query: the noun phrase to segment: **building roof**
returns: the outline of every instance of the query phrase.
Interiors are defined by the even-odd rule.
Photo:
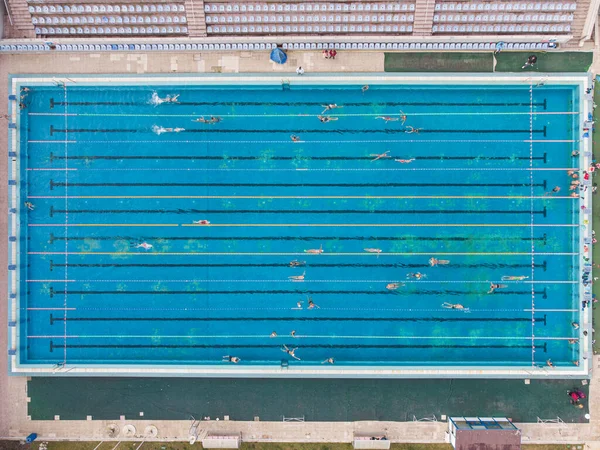
[[[456,430],[456,439],[455,450],[521,450],[521,434],[520,430]]]

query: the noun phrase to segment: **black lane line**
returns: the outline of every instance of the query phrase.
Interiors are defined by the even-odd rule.
[[[393,236],[231,236],[227,237],[219,236],[113,236],[70,236],[66,237],[62,236],[56,236],[52,232],[49,237],[49,242],[51,245],[55,241],[80,241],[84,240],[99,241],[109,241],[120,240],[137,241],[143,239],[147,240],[188,241],[229,241],[231,240],[250,241],[363,241],[454,241],[461,242],[499,240],[497,236],[491,237],[482,236],[478,237],[448,236],[425,236],[419,237],[413,236],[409,237]],[[528,242],[532,241],[547,242],[547,234],[542,236],[533,238],[508,236],[501,239],[503,241],[523,241]]]
[[[528,183],[424,183],[191,183],[140,183],[132,182],[110,183],[85,183],[69,182],[68,187],[148,187],[414,187],[418,188],[423,187],[523,187],[542,187],[546,188],[546,179],[544,182],[532,184]],[[51,191],[55,187],[64,187],[67,183],[50,180],[50,187]]]
[[[304,349],[315,348],[340,349],[415,349],[438,348],[445,348],[449,349],[456,348],[481,349],[542,349],[546,352],[546,346],[527,344],[523,345],[519,344],[507,345],[509,344],[494,344],[486,345],[438,344],[391,344],[367,345],[355,344],[351,345],[337,344],[313,344],[299,345],[295,342],[286,344],[293,348]],[[211,345],[207,344],[75,344],[57,345],[50,341],[50,353],[55,349],[73,348],[118,349],[139,349],[143,348],[150,349],[214,349],[218,348],[222,349],[261,348],[282,349],[284,344],[278,345],[274,344],[270,345],[218,344]]]
[[[50,259],[50,272],[56,267],[90,267],[105,268],[128,267],[159,267],[163,268],[172,267],[218,267],[222,268],[231,267],[290,267],[290,263],[258,263],[254,264],[250,263],[246,264],[242,263],[226,263],[222,264],[214,263],[177,263],[173,264],[163,263],[150,264],[142,263],[55,263]],[[391,268],[426,268],[431,266],[427,264],[380,263],[374,264],[355,264],[315,263],[307,262],[303,267],[320,267],[337,268],[356,267]],[[451,264],[437,266],[441,269],[462,268],[480,268],[503,269],[531,268],[531,264],[494,264],[485,263],[481,264]],[[542,263],[536,263],[534,267],[541,268],[546,272],[547,266],[546,260]]]
[[[299,160],[306,161],[370,161],[375,157],[371,156],[358,157],[336,156],[274,156],[265,158],[260,156],[220,156],[198,155],[193,156],[159,155],[154,156],[146,155],[92,155],[88,156],[80,155],[76,155],[62,156],[56,155],[50,152],[50,161],[59,160],[149,160],[207,160],[222,161],[226,160],[245,161],[295,161]],[[529,161],[529,159],[546,161],[546,156],[529,158],[525,157],[501,156],[441,156],[414,156],[414,160],[439,160],[443,161],[448,160],[474,160],[507,161],[518,160]]]
[[[105,322],[168,322],[261,322],[265,321],[272,322],[345,322],[412,322],[416,323],[421,322],[531,322],[531,317],[519,318],[475,318],[471,317],[443,318],[424,317],[410,318],[394,318],[336,317],[317,317],[311,318],[305,317],[301,318],[295,317],[151,317],[147,318],[141,317],[118,317],[114,318],[108,317],[55,317],[51,314],[50,321],[51,326],[56,322]],[[541,323],[545,322],[545,318],[537,318],[535,323]]]
[[[462,106],[467,107],[480,106],[519,106],[530,107],[530,102],[486,102],[482,103],[462,102],[349,102],[339,106],[367,106],[369,107],[378,106]],[[170,103],[169,107],[177,105],[186,106],[282,106],[286,107],[295,106],[313,106],[324,107],[325,102],[234,102],[182,102]],[[56,101],[52,98],[50,101],[51,107],[56,105],[85,106],[138,106],[142,105],[151,106],[150,101],[144,102],[72,102]],[[532,104],[535,106],[542,106],[546,110],[546,99],[542,102],[536,102]],[[331,111],[333,116],[335,111]]]
[[[293,134],[309,134],[313,133],[324,134],[373,134],[377,133],[390,134],[408,133],[406,128],[395,129],[391,128],[373,129],[327,129],[323,128],[315,129],[266,129],[262,130],[254,129],[230,129],[204,128],[202,129],[185,129],[178,132],[178,134],[187,133],[214,134],[262,134],[266,133],[271,135],[276,133]],[[510,133],[543,134],[545,137],[547,130],[545,125],[542,129],[528,129],[419,129],[419,132],[414,134],[462,133],[488,134],[497,133],[503,134]],[[150,129],[91,129],[87,128],[75,129],[64,129],[54,128],[51,124],[49,132],[50,136],[59,133],[155,133]]]
[[[358,210],[354,209],[338,210],[312,210],[308,209],[304,210],[299,209],[295,210],[264,210],[260,209],[246,210],[239,210],[235,209],[229,210],[189,209],[170,209],[132,210],[116,210],[90,209],[82,210],[72,209],[66,210],[50,208],[50,218],[57,214],[153,214],[259,214],[363,214],[367,215],[372,214],[376,214],[380,215],[387,214],[512,214],[527,214],[542,215],[546,218],[546,207],[541,210],[458,210],[453,209],[443,210],[433,210],[429,209],[419,210],[414,209],[410,210]]]
[[[193,291],[181,290],[160,291],[146,290],[116,291],[118,290],[56,290],[50,286],[49,295],[51,298],[55,295],[171,295],[195,295],[199,294],[212,295],[253,295],[257,294],[280,295],[334,294],[339,295],[373,295],[396,296],[427,295],[448,295],[453,296],[476,295],[482,295],[488,292],[484,289],[477,291],[435,290],[424,290],[408,291],[398,290],[392,291],[388,290],[384,291],[360,290],[316,290],[312,289],[280,290],[233,290],[229,291],[219,290],[197,290]],[[496,290],[492,295],[531,295],[531,291],[504,290]],[[533,292],[541,296],[547,298],[546,287],[542,290]],[[304,281],[308,283],[311,281]]]

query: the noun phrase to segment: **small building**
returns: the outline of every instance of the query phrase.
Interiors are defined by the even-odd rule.
[[[450,417],[448,422],[450,442],[453,446],[455,450],[521,450],[521,432],[507,417]]]

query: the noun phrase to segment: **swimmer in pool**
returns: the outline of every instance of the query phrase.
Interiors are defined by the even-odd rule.
[[[35,205],[34,207],[33,203],[29,202],[26,202],[24,203],[26,207],[30,210],[34,210],[35,209]]]
[[[193,224],[208,225],[210,225],[210,221],[206,220],[202,219],[204,220],[193,221]]]
[[[210,120],[206,120],[203,116],[200,117],[196,119],[191,120],[195,122],[206,123],[211,123]]]
[[[331,357],[327,359],[322,362],[322,364],[333,364],[335,363],[335,359],[332,357]]]
[[[549,196],[559,192],[560,191],[560,187],[559,186],[555,186],[551,191],[545,193],[546,196]]]
[[[395,161],[400,163],[407,164],[412,162],[415,161],[415,158],[410,158],[412,159],[395,159]]]
[[[450,261],[448,260],[439,260],[433,257],[429,260],[429,263],[432,268],[433,267],[437,265],[448,265]]]
[[[292,281],[298,282],[299,281],[304,281],[306,272],[304,271],[302,275],[296,276],[288,276],[288,280],[289,279]]]
[[[290,334],[292,336],[290,337],[296,338],[296,330],[292,330]]]
[[[400,110],[400,116],[401,124],[404,125],[407,119],[407,116],[402,112],[404,111]]]
[[[304,250],[304,253],[313,254],[322,254],[324,251],[322,245],[321,245],[319,249],[312,249]]]
[[[390,283],[386,285],[386,289],[391,290],[396,290],[402,286],[404,286],[400,283]]]
[[[487,292],[488,294],[493,293],[497,289],[505,288],[508,286],[506,285],[490,283],[490,290]]]
[[[280,349],[285,353],[286,353],[292,357],[297,360],[300,360],[300,358],[295,355],[295,350],[296,352],[297,348],[289,349],[284,343],[283,348]]]
[[[529,278],[528,276],[502,276],[501,280],[504,281],[522,281]]]
[[[319,115],[318,118],[321,123],[326,123],[331,121],[335,121],[339,119],[338,118],[325,116]]]
[[[300,137],[296,135],[292,134],[290,137],[293,142],[298,142],[300,141]]]
[[[423,128],[415,128],[411,126],[407,126],[405,132],[409,134],[414,133],[418,134],[422,129]]]
[[[406,278],[414,278],[418,280],[419,280],[426,277],[426,275],[419,272],[415,273],[411,273],[407,274]]]
[[[320,307],[316,304],[313,301],[311,297],[308,297],[308,309],[313,309],[315,308],[320,309]]]
[[[371,154],[368,156],[374,157],[376,157],[370,161],[372,162],[377,161],[377,160],[385,158],[389,158],[391,157],[389,154],[390,151],[388,150],[381,154]]]
[[[277,337],[277,333],[274,331],[270,334],[270,338],[273,338]]]
[[[342,107],[335,104],[329,104],[327,105],[322,105],[325,109],[323,110],[321,114],[323,114],[328,111],[333,109],[340,108]]]
[[[377,116],[376,119],[381,119],[385,121],[386,123],[395,121],[399,121],[401,119],[397,118],[393,118],[389,116]]]
[[[306,265],[306,262],[304,261],[292,260],[289,265],[291,267],[301,267]]]
[[[362,86],[361,90],[363,94],[369,89],[369,85],[366,85]]]
[[[364,252],[365,251],[369,253],[375,253],[377,254],[377,258],[382,252],[382,250],[378,248],[364,248]]]
[[[442,304],[442,307],[448,309],[452,309],[463,310],[465,309],[463,305],[459,304],[454,304],[446,302]]]
[[[239,363],[240,362],[240,358],[239,357],[226,355],[227,356],[223,356],[223,361],[226,362],[231,362],[235,364]]]

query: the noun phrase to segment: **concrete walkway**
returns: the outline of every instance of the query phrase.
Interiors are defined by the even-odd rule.
[[[154,54],[134,53],[16,55],[0,55],[0,95],[7,99],[7,78],[9,73],[134,73],[233,72],[280,72],[284,77],[295,77],[295,66],[302,65],[309,77],[311,72],[383,72],[384,54],[376,52],[340,52],[335,61],[322,59],[320,52],[289,52],[289,64],[280,67],[268,61],[268,54],[251,52],[211,53]],[[301,442],[349,442],[356,431],[386,431],[391,440],[401,442],[445,442],[446,423],[384,422],[311,422],[299,423],[263,422],[202,421],[199,430],[241,432],[243,439],[248,441]],[[41,440],[62,439],[106,440],[106,427],[113,421],[32,421],[27,418],[27,379],[7,376],[6,351],[0,358],[0,427],[0,437],[22,438],[31,432],[37,432]],[[524,431],[523,443],[587,443],[591,449],[600,449],[600,392],[597,388],[600,360],[594,356],[595,372],[590,391],[591,419],[590,424],[516,424]],[[123,420],[116,423],[121,427],[127,423],[135,425],[140,440],[147,425],[152,424],[159,429],[159,440],[187,440],[191,421],[161,421]],[[4,188],[4,195],[0,195],[3,208],[6,212],[6,157],[0,164],[0,183]],[[6,267],[6,245],[4,239],[0,245],[0,267]],[[0,216],[0,234],[7,236],[6,213]],[[6,323],[6,301],[0,303],[1,323]],[[0,129],[0,142],[7,143],[7,128],[3,125]],[[6,333],[0,333],[0,348],[6,349]],[[6,279],[4,275],[0,281],[2,292],[7,292]]]

